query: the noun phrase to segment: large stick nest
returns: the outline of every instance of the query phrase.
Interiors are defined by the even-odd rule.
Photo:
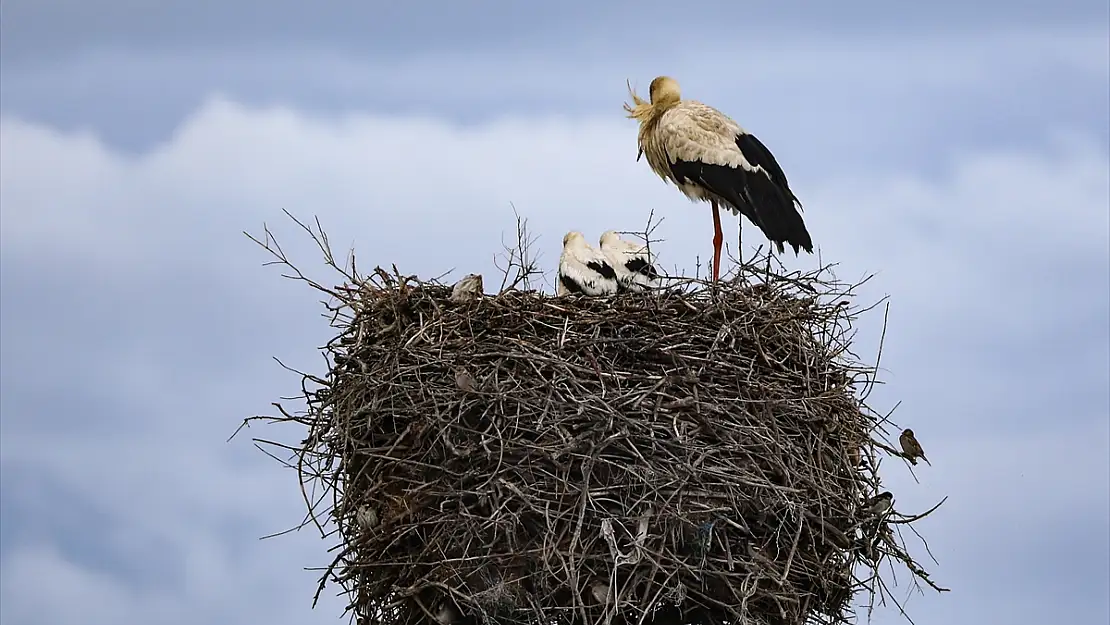
[[[348,591],[357,622],[409,625],[451,615],[459,622],[767,623],[845,622],[857,591],[874,588],[881,559],[894,558],[931,585],[891,530],[914,519],[890,512],[877,516],[865,510],[864,500],[880,491],[877,456],[891,448],[873,440],[885,421],[861,400],[874,374],[848,351],[854,315],[849,288],[820,273],[782,277],[745,265],[740,281],[602,298],[552,296],[514,289],[466,302],[452,300],[451,287],[379,270],[367,279],[350,270],[346,286],[330,290],[338,335],[325,349],[332,367],[325,377],[305,376],[306,413],[279,417],[306,425],[309,434],[295,454],[302,479],[325,487],[307,498],[317,525],[337,524],[339,551],[320,584],[335,579]]]

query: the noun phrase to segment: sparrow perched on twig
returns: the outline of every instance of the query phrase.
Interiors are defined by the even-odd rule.
[[[887,490],[877,495],[868,499],[864,504],[864,510],[870,515],[876,515],[884,513],[892,508],[893,494]]]
[[[904,455],[912,464],[916,466],[917,462],[916,458],[920,457],[922,459],[931,466],[931,464],[925,456],[921,446],[916,439],[912,430],[908,428],[903,430],[899,438],[899,441],[903,451]]]

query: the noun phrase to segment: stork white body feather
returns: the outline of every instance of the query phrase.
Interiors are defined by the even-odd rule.
[[[617,293],[618,287],[617,275],[611,264],[603,253],[589,245],[581,233],[572,231],[565,235],[563,251],[560,258],[556,286],[556,294],[560,296],[575,293],[580,293],[593,296],[609,295]]]
[[[654,265],[646,245],[624,240],[614,231],[610,230],[602,234],[599,240],[600,249],[614,269],[620,289],[637,292],[660,287],[662,281]]]
[[[666,181],[673,183],[691,200],[709,200],[714,194],[699,184],[676,179],[671,166],[679,160],[737,168],[771,177],[762,167],[754,166],[747,160],[735,141],[735,137],[746,133],[736,122],[716,109],[697,101],[684,100],[661,115],[655,132],[649,134],[649,140],[658,142],[662,149],[646,151],[648,162],[654,172]],[[725,203],[735,216],[740,214],[739,209]]]

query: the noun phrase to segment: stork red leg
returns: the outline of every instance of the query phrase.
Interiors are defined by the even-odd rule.
[[[713,240],[714,248],[714,253],[712,271],[713,281],[717,283],[719,276],[719,270],[721,251],[723,240],[723,235],[721,227],[718,205],[715,200],[711,201],[713,212],[713,217],[715,232]]]

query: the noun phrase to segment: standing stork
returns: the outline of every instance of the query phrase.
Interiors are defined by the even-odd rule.
[[[776,247],[780,254],[784,252],[783,242],[789,243],[797,256],[800,248],[812,254],[812,241],[798,210],[801,205],[789,187],[786,176],[769,150],[754,136],[725,114],[701,102],[681,99],[678,82],[668,76],[658,76],[649,86],[649,103],[643,100],[628,86],[634,105],[623,105],[629,117],[640,122],[637,160],[645,155],[652,170],[666,182],[674,183],[691,201],[709,201],[713,209],[714,229],[713,281],[718,281],[722,238],[719,209],[721,204],[754,223]]]
[[[616,272],[619,286],[622,291],[640,292],[645,290],[658,288],[661,284],[661,279],[651,260],[647,246],[622,239],[616,231],[610,230],[603,233],[599,239],[600,249]]]
[[[590,246],[581,232],[571,231],[564,236],[562,253],[559,261],[556,294],[560,296],[572,293],[578,293],[594,296],[615,294],[618,290],[618,283],[615,271],[603,253]]]

